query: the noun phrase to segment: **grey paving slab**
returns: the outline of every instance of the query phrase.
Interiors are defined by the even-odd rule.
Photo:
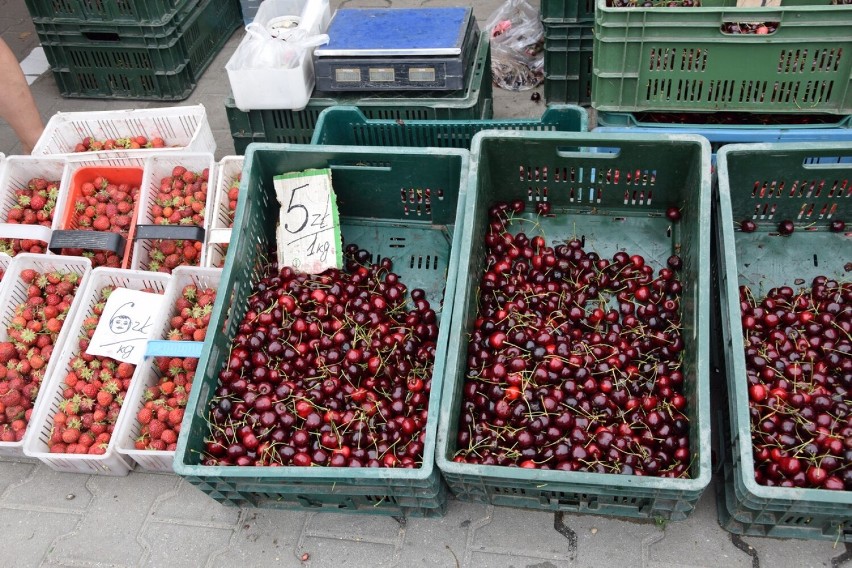
[[[304,527],[307,514],[300,511],[286,511],[251,509],[244,509],[238,523],[238,527],[232,536],[227,551],[217,555],[211,559],[211,566],[222,568],[231,568],[235,566],[250,566],[259,568],[299,566],[300,562],[296,553],[300,535]]]
[[[463,565],[473,567],[509,567],[521,562],[525,565],[542,565],[565,566],[577,560],[576,540],[567,535],[559,533],[554,527],[554,513],[509,509],[498,507],[489,507],[485,517],[475,521],[471,525]]]
[[[0,548],[0,566],[6,568],[29,567],[38,566],[47,553],[52,549],[56,540],[69,532],[73,531],[81,518],[81,514],[67,514],[52,512],[31,512],[25,514],[18,510],[0,508],[0,530],[4,536],[3,544]]]
[[[93,496],[93,500],[80,523],[73,532],[59,539],[47,559],[48,563],[60,563],[84,565],[94,562],[114,566],[131,566],[137,564],[145,551],[145,543],[137,537],[148,517],[155,500],[161,495],[170,492],[177,484],[179,479],[169,476],[135,472],[125,477],[90,477],[87,486]]]
[[[205,526],[227,528],[235,528],[239,519],[240,509],[223,505],[215,501],[195,487],[185,481],[181,480],[174,489],[158,497],[151,510],[151,518],[158,521],[163,521],[191,523],[201,527]]]
[[[737,567],[748,568],[753,564],[752,558],[734,545],[730,538],[730,534],[720,528],[716,520],[715,498],[712,487],[706,491],[693,514],[685,521],[667,523],[665,527],[665,537],[651,544],[647,551],[647,564],[648,568],[703,567],[733,568]],[[773,564],[766,564],[767,568]]]
[[[753,537],[742,537],[742,542],[756,553],[762,567],[769,567],[782,565],[790,559],[795,558],[802,560],[801,568],[832,566],[834,561],[838,565],[852,566],[852,552],[842,564],[839,558],[846,552],[846,548],[843,544],[826,541],[807,541],[792,539],[776,539]]]
[[[22,480],[30,476],[34,470],[38,467],[38,462],[5,460],[0,462],[0,504],[2,501],[3,497],[10,487],[19,485]]]
[[[233,530],[202,527],[160,522],[149,522],[139,536],[146,546],[146,552],[137,566],[148,567],[190,568],[207,566],[210,559],[228,547]]]
[[[664,531],[652,521],[619,519],[609,518],[593,515],[580,515],[564,514],[560,523],[565,527],[558,533],[563,534],[570,530],[576,536],[577,546],[576,561],[579,565],[592,566],[610,563],[615,566],[629,567],[642,565],[643,553],[652,544],[665,537]],[[555,527],[559,526],[559,519],[555,518]]]
[[[307,553],[315,566],[362,565],[366,562],[371,562],[376,568],[397,566],[405,536],[406,523],[402,523],[391,517],[377,516],[364,516],[324,513],[308,515],[296,552],[299,557]]]
[[[86,475],[75,475],[56,472],[45,465],[40,463],[16,482],[7,487],[0,498],[0,507],[27,511],[43,511],[80,513],[87,510],[93,495],[87,486],[90,478]],[[10,462],[1,462],[0,471],[17,470],[17,464]]]
[[[446,516],[439,519],[408,519],[405,528],[405,539],[398,556],[399,560],[398,565],[403,567],[426,566],[455,566],[454,561],[463,561],[470,529],[477,521],[486,517],[488,508],[486,505],[451,501]]]

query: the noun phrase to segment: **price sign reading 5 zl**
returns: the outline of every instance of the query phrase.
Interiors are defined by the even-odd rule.
[[[331,181],[331,172],[328,168],[281,175],[274,178],[277,199],[280,205],[280,214],[277,232],[278,262],[281,267],[287,266],[308,274],[317,274],[329,268],[340,268],[342,264],[342,247],[337,207]]]
[[[148,293],[124,288],[116,288],[109,296],[86,353],[90,355],[106,356],[126,363],[137,364],[143,362],[147,342],[152,332],[152,318],[162,310],[164,295]]]

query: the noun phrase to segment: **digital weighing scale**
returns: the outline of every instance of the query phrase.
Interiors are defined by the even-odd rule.
[[[314,59],[317,91],[447,90],[462,90],[478,44],[479,30],[470,7],[445,8],[385,9],[359,8],[337,9],[328,26],[329,43],[314,50]]]

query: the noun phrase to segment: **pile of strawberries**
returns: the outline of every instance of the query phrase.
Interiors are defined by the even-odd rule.
[[[41,177],[37,177],[28,180],[26,187],[16,189],[14,195],[16,202],[10,209],[5,222],[13,224],[38,225],[46,227],[51,227],[57,200],[59,195],[59,181],[50,181]],[[0,251],[13,256],[19,252],[45,253],[46,245],[43,241],[32,239],[0,239]]]
[[[144,394],[145,403],[136,415],[141,428],[135,443],[136,449],[145,450],[174,451],[188,397],[196,371],[198,358],[180,358],[158,357],[155,362],[160,377],[156,385],[147,388]],[[176,302],[172,314],[168,339],[178,341],[204,341],[217,290],[206,288],[200,288],[195,285],[186,285]]]
[[[40,273],[32,269],[21,270],[20,277],[27,286],[27,300],[16,307],[6,327],[7,341],[0,342],[0,442],[19,442],[24,436],[42,380],[57,339],[79,286],[80,278],[76,273],[58,271],[47,273]]]
[[[160,137],[154,137],[150,139],[144,136],[131,136],[124,138],[111,138],[103,140],[98,140],[93,137],[84,138],[81,142],[77,143],[74,149],[74,153],[108,150],[135,149],[162,148],[166,146],[165,141]]]
[[[161,178],[159,191],[151,208],[151,214],[156,225],[204,226],[207,198],[209,170],[205,168],[201,173],[192,172],[181,166],[175,166],[170,176]],[[151,241],[150,259],[147,270],[168,273],[178,266],[199,266],[202,243],[197,241],[156,239]]]
[[[65,378],[59,409],[53,417],[51,434],[48,444],[51,453],[86,454],[100,455],[105,453],[111,439],[119,413],[135,370],[135,365],[117,361],[108,357],[88,355],[86,351],[103,312],[108,298],[114,287],[106,286],[101,291],[98,300],[84,321],[78,341],[79,350],[70,363],[70,370]],[[157,293],[146,288],[145,292]]]
[[[94,180],[81,184],[81,194],[73,203],[74,216],[70,228],[76,229],[118,233],[127,239],[133,220],[133,209],[139,194],[139,187],[126,183],[118,184],[112,183],[104,176],[97,176]],[[62,254],[89,257],[94,267],[104,266],[120,268],[123,258],[123,251],[117,253],[110,251],[88,251],[81,249],[63,249]]]
[[[139,450],[174,451],[180,430],[182,420],[198,362],[197,358],[180,358],[158,357],[154,360],[160,376],[157,384],[146,389],[144,393],[145,403],[136,415],[141,427],[140,432],[135,441],[135,448]]]

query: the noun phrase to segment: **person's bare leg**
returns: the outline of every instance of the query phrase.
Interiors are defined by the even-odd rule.
[[[24,75],[14,54],[2,38],[0,38],[0,115],[13,129],[23,145],[25,153],[29,154],[43,131],[44,125]]]

